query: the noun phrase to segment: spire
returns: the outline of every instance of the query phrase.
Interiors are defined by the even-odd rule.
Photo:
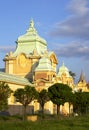
[[[83,72],[81,70],[80,79],[79,77],[79,82],[84,82],[85,80],[85,78]]]
[[[37,32],[34,26],[34,22],[32,18],[30,21],[30,25],[28,30],[26,31],[29,33],[37,34]]]
[[[30,27],[33,28],[34,28],[34,22],[32,18],[30,22]]]

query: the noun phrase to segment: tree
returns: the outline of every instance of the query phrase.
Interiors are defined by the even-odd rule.
[[[24,87],[26,88],[18,88],[14,93],[15,98],[16,96],[16,101],[21,103],[23,106],[23,120],[27,119],[26,118],[26,109],[28,105],[29,104],[36,98],[37,94],[37,92],[34,87],[28,86],[28,85]]]
[[[7,109],[8,107],[8,98],[9,98],[12,91],[11,90],[8,85],[9,84],[7,84],[4,82],[0,82],[0,110],[3,111]]]
[[[40,104],[40,105],[42,109],[42,114],[44,114],[44,106],[47,101],[49,101],[49,98],[47,90],[44,89],[39,92],[38,93],[38,99],[37,99]]]
[[[72,90],[68,85],[60,83],[57,83],[48,88],[48,91],[50,99],[53,103],[57,105],[57,116],[60,112],[60,105],[64,105],[64,103],[69,101],[69,97],[68,99],[70,92],[71,94]]]
[[[74,108],[74,112],[78,113],[78,114],[82,113],[80,114],[87,113],[87,110],[89,106],[89,92],[75,92],[74,95],[75,95],[75,99],[73,104]]]
[[[69,71],[69,73],[73,78],[74,80],[76,75],[76,74],[71,71]]]

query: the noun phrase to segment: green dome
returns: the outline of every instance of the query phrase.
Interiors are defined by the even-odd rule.
[[[36,50],[38,55],[40,55],[44,53],[47,49],[47,44],[45,40],[39,36],[35,28],[34,27],[34,22],[32,19],[30,22],[30,26],[26,33],[27,34],[21,35],[23,36],[18,37],[17,42],[16,40],[17,46],[15,52],[14,51],[13,56],[17,56],[18,54],[23,53],[27,55],[33,54],[33,51]]]
[[[52,68],[50,59],[48,59],[48,58],[44,56],[45,57],[42,57],[39,61],[39,63],[35,71],[46,71],[51,70],[52,72]]]
[[[47,44],[45,40],[38,35],[36,29],[34,27],[34,21],[32,19],[30,22],[30,26],[26,33],[26,34],[23,35],[18,38],[17,41],[18,43],[23,42],[35,41],[39,41],[46,45]]]
[[[57,75],[60,77],[63,73],[65,73],[67,77],[71,77],[69,73],[69,72],[68,68],[64,65],[64,62],[61,67],[60,67]]]

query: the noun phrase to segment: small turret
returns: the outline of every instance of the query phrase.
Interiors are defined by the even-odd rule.
[[[78,91],[87,91],[86,81],[84,76],[83,72],[81,72],[79,80],[77,85]]]
[[[69,72],[68,68],[64,65],[64,61],[61,67],[60,67],[57,75],[60,77],[60,75],[61,77],[63,73],[65,73],[67,77],[71,77],[69,73]]]

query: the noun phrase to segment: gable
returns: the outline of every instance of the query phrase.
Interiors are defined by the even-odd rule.
[[[58,64],[57,58],[54,52],[50,52],[49,56],[52,63]]]

